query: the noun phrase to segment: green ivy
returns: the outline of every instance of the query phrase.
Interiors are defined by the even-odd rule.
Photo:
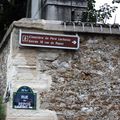
[[[0,120],[5,120],[5,108],[2,102],[2,97],[0,95]]]

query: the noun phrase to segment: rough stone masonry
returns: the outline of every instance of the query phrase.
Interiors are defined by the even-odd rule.
[[[120,69],[120,43],[119,39],[115,36],[97,36],[85,35],[81,35],[81,41],[80,50],[75,52],[67,51],[61,52],[63,53],[58,53],[58,56],[53,55],[54,59],[49,56],[53,56],[50,52],[47,60],[44,53],[38,63],[42,63],[40,67],[40,71],[52,75],[52,84],[51,88],[49,92],[43,92],[41,95],[41,108],[45,109],[49,109],[57,112],[57,114],[61,120],[108,120],[106,119],[113,120],[119,120],[120,116],[120,73],[119,75]]]
[[[21,20],[13,23],[13,28],[11,32],[12,36],[10,40],[10,48],[8,57],[7,62],[7,71],[6,75],[2,76],[8,76],[4,80],[5,83],[10,82],[12,87],[11,90],[11,98],[7,105],[7,120],[27,120],[31,118],[33,120],[91,120],[120,120],[120,36],[119,32],[115,33],[106,33],[106,31],[101,31],[104,33],[81,31],[77,28],[73,27],[69,25],[65,27],[58,22],[40,21]],[[19,38],[19,28],[25,31],[34,32],[46,33],[63,34],[74,34],[78,33],[80,37],[80,49],[76,50],[71,50],[53,49],[45,48],[25,47],[21,47],[18,42]],[[33,91],[37,93],[37,110],[17,110],[12,108],[12,95],[19,87],[24,85],[31,87]],[[4,49],[0,56],[2,60],[2,53],[4,53]],[[102,27],[107,30],[109,28]],[[2,72],[4,69],[1,69]]]

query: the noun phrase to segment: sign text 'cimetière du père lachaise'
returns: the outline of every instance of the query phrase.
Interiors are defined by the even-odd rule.
[[[75,35],[71,35],[55,34],[42,33],[32,32],[24,32],[20,30],[20,35],[19,42],[21,46],[25,46],[38,47],[52,48],[67,49],[74,49],[72,50],[76,49],[75,50],[79,48],[79,36]]]

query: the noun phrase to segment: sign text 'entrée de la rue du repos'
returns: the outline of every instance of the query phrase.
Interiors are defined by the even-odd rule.
[[[79,47],[79,36],[75,35],[71,35],[55,34],[42,33],[32,32],[24,32],[20,30],[19,43],[22,46],[40,47],[53,48],[68,49],[78,49]]]

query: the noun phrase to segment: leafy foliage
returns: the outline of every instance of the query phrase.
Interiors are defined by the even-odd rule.
[[[2,103],[2,97],[0,95],[0,120],[5,120],[5,109]]]
[[[113,4],[116,3],[120,3],[120,0],[113,0],[112,2]]]
[[[0,40],[1,40],[9,26],[13,21],[20,19],[23,17],[25,17],[26,11],[26,6],[27,0],[15,0],[14,3],[14,4],[10,2],[7,1],[9,0],[0,0]]]
[[[83,13],[82,22],[100,22],[105,23],[108,18],[109,20],[112,16],[112,13],[116,11],[115,10],[118,8],[115,6],[113,6],[113,7],[106,3],[103,5],[97,10],[95,9],[95,5],[96,1],[94,0],[87,0],[88,4],[88,6],[87,11]],[[120,3],[120,0],[113,0],[112,3]]]
[[[96,22],[96,16],[97,10],[96,12],[95,5],[96,1],[94,0],[87,0],[88,4],[87,11],[83,13],[83,16],[81,21],[84,22]]]
[[[97,12],[97,19],[98,23],[100,21],[102,21],[102,23],[106,23],[106,20],[111,18],[112,17],[112,13],[115,12],[115,11],[117,7],[115,6],[112,7],[106,3],[105,4],[101,6],[99,10]]]

